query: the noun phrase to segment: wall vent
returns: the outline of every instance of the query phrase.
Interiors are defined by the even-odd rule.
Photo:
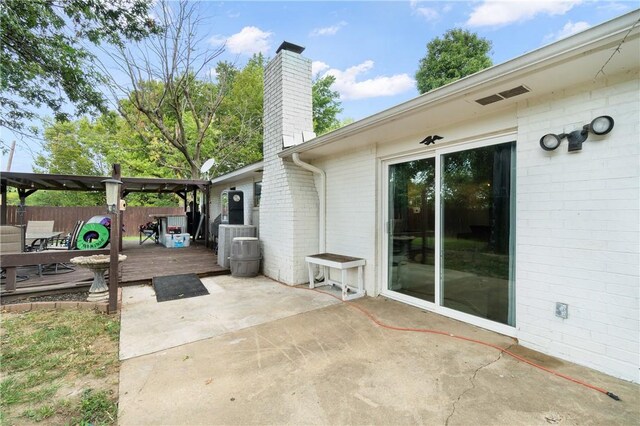
[[[499,95],[503,97],[504,98],[509,98],[530,92],[530,90],[525,86],[521,85],[516,87],[499,93]]]
[[[504,98],[496,94],[495,95],[491,95],[480,99],[477,99],[476,102],[484,106],[493,103],[497,102],[504,99]]]
[[[484,106],[497,102],[501,100],[510,98],[530,92],[530,89],[523,85],[521,85],[505,91],[482,98],[476,100],[474,101]]]

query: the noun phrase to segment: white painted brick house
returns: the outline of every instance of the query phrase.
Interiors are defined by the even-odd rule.
[[[215,179],[212,200],[226,187],[246,188],[252,201],[254,182],[263,181],[258,223],[264,258],[263,273],[269,277],[292,285],[307,282],[303,257],[323,251],[364,258],[366,295],[391,298],[518,338],[522,345],[620,377],[640,383],[640,27],[640,12],[636,11],[473,75],[325,135],[311,139],[301,135],[311,130],[311,64],[291,45],[284,45],[265,71],[264,124],[264,162]],[[615,123],[609,134],[599,135],[590,130],[581,150],[569,152],[566,137],[554,151],[542,150],[540,140],[545,134],[570,134],[601,116],[611,116]],[[294,156],[326,173],[326,193],[321,190],[320,176],[293,164]],[[429,145],[422,143],[427,136],[442,137]]]

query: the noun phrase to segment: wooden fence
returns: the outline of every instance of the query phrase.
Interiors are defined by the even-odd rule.
[[[54,220],[54,230],[67,233],[73,230],[76,221],[81,220],[87,221],[93,216],[106,214],[106,206],[72,207],[32,206],[26,206],[22,223],[25,224],[30,220]],[[152,220],[148,215],[157,214],[184,214],[184,209],[181,207],[127,207],[124,213],[123,223],[125,230],[124,236],[137,236],[139,226]],[[7,224],[12,225],[20,225],[20,220],[18,206],[7,206]]]

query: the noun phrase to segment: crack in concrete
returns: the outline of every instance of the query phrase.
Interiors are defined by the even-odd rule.
[[[452,405],[452,410],[445,422],[445,426],[448,426],[450,420],[456,412],[456,406],[457,404],[465,394],[472,390],[476,387],[475,383],[475,379],[479,371],[499,361],[502,357],[504,351],[501,351],[496,359],[484,365],[482,365],[475,370],[469,380],[472,386],[464,390],[457,398]],[[515,345],[513,343],[503,350],[508,350]]]

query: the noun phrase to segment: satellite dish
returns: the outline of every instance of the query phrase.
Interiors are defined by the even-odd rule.
[[[206,173],[212,168],[215,163],[215,159],[214,158],[210,158],[202,165],[200,169],[201,173]]]

